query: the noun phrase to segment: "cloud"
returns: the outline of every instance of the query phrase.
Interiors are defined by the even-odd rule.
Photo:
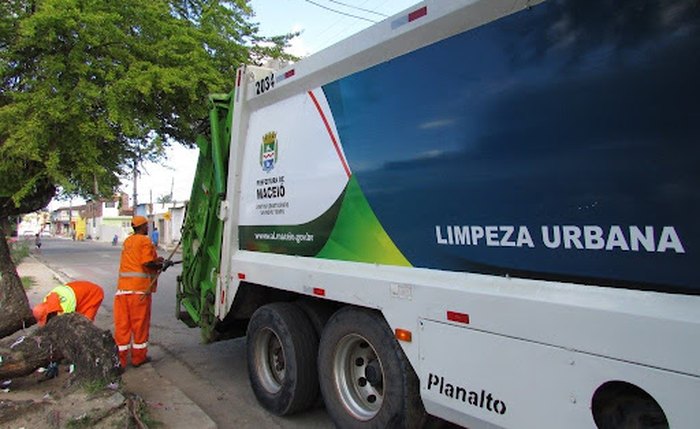
[[[311,54],[311,49],[306,42],[303,37],[304,28],[302,24],[297,23],[292,26],[291,32],[301,32],[301,34],[290,41],[290,45],[285,51],[290,54],[299,57],[305,57]]]
[[[421,129],[426,130],[430,129],[443,128],[450,126],[455,123],[454,119],[442,119],[438,120],[427,122],[420,124],[418,128]]]
[[[138,177],[138,203],[156,202],[157,198],[165,195],[169,195],[172,189],[176,201],[189,200],[190,194],[198,159],[198,149],[188,149],[178,144],[174,144],[166,150],[167,158],[160,163],[147,163],[142,166],[144,173]],[[133,182],[130,177],[122,181],[122,190],[132,197],[133,189]]]

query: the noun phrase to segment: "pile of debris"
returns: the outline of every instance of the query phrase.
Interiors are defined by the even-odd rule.
[[[147,408],[139,397],[122,392],[117,349],[110,332],[98,328],[81,314],[72,313],[54,317],[43,327],[36,326],[16,333],[0,341],[0,426],[18,428],[97,428],[130,427],[143,429],[148,427]]]

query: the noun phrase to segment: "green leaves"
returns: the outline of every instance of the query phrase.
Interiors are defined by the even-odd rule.
[[[269,39],[257,36],[257,26],[250,22],[252,12],[247,0],[228,1],[206,0],[4,0],[0,6],[0,216],[10,200],[15,207],[23,200],[43,201],[48,199],[32,196],[32,192],[51,191],[55,184],[89,197],[95,197],[95,181],[98,185],[98,194],[112,194],[121,176],[134,168],[136,158],[157,159],[171,141],[193,146],[197,131],[207,120],[206,98],[209,93],[230,91],[236,68],[263,55],[279,56],[292,34]],[[264,41],[265,48],[253,46]]]

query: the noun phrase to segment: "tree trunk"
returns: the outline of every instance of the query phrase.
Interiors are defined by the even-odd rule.
[[[52,343],[56,345],[64,357],[75,366],[74,378],[78,380],[111,382],[119,378],[119,365],[118,350],[110,331],[100,329],[84,316],[77,313],[72,313],[55,317],[49,321],[45,327],[41,329],[49,332]]]
[[[62,357],[61,353],[51,342],[45,334],[38,330],[26,337],[20,337],[17,341],[13,348],[11,342],[4,342],[0,347],[0,356],[3,360],[0,364],[0,379],[9,379],[29,375],[38,368],[47,366],[50,362],[58,362]]]
[[[35,330],[12,348],[7,344],[0,346],[0,379],[4,379],[28,375],[40,367],[48,365],[52,361],[57,362],[64,358],[75,365],[75,370],[72,376],[74,381],[90,381],[111,382],[119,377],[118,369],[119,363],[117,349],[110,331],[99,329],[85,317],[77,313],[72,313],[54,317],[45,326]]]
[[[11,257],[9,246],[5,238],[5,232],[7,223],[5,219],[0,226],[0,267],[0,315],[0,338],[10,335],[22,328],[33,325],[36,322],[34,318],[24,289]]]

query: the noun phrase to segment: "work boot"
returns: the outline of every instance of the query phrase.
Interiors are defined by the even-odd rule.
[[[151,360],[150,356],[147,356],[143,361],[138,363],[133,363],[132,361],[132,366],[136,368],[137,368],[143,365],[143,364],[151,362]]]

